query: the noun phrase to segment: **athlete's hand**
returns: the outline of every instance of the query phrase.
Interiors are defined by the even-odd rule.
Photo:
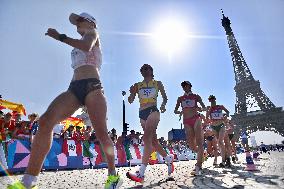
[[[179,117],[179,122],[181,120],[182,116],[182,112],[180,112]]]
[[[47,32],[44,34],[51,37],[57,40],[58,40],[59,34],[59,33],[56,29],[50,28],[48,28]]]
[[[207,110],[206,106],[205,108],[202,108],[201,111],[207,111]]]
[[[181,116],[182,112],[181,111],[175,110],[174,113],[176,114],[180,114]]]
[[[160,109],[161,113],[164,113],[166,110],[164,103],[163,105],[161,105]]]

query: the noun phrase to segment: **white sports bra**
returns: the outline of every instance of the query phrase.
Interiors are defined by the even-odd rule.
[[[100,70],[102,62],[102,52],[99,46],[94,45],[91,50],[91,51],[86,52],[76,48],[73,49],[71,53],[72,63],[72,65],[71,65],[74,70],[84,65],[90,65],[94,66]]]

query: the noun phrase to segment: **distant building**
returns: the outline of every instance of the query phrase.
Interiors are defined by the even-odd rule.
[[[186,140],[185,130],[183,129],[172,129],[172,130],[168,132],[168,139],[169,141],[173,141]]]

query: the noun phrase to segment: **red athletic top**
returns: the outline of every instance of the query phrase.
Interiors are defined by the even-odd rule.
[[[187,95],[186,94],[180,97],[181,99],[181,105],[183,109],[190,108],[197,108],[198,106],[197,107],[197,102],[199,98],[199,96],[195,94],[191,94]]]
[[[224,108],[224,106],[222,105],[218,105],[211,107],[209,113],[211,119],[214,120],[222,120],[224,118],[223,115],[222,111]]]

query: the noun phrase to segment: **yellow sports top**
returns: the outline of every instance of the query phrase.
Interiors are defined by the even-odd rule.
[[[157,102],[158,92],[159,91],[158,86],[158,82],[155,80],[151,80],[150,82],[146,83],[145,81],[139,82],[137,83],[138,87],[138,95],[140,104],[152,103],[156,103]]]

